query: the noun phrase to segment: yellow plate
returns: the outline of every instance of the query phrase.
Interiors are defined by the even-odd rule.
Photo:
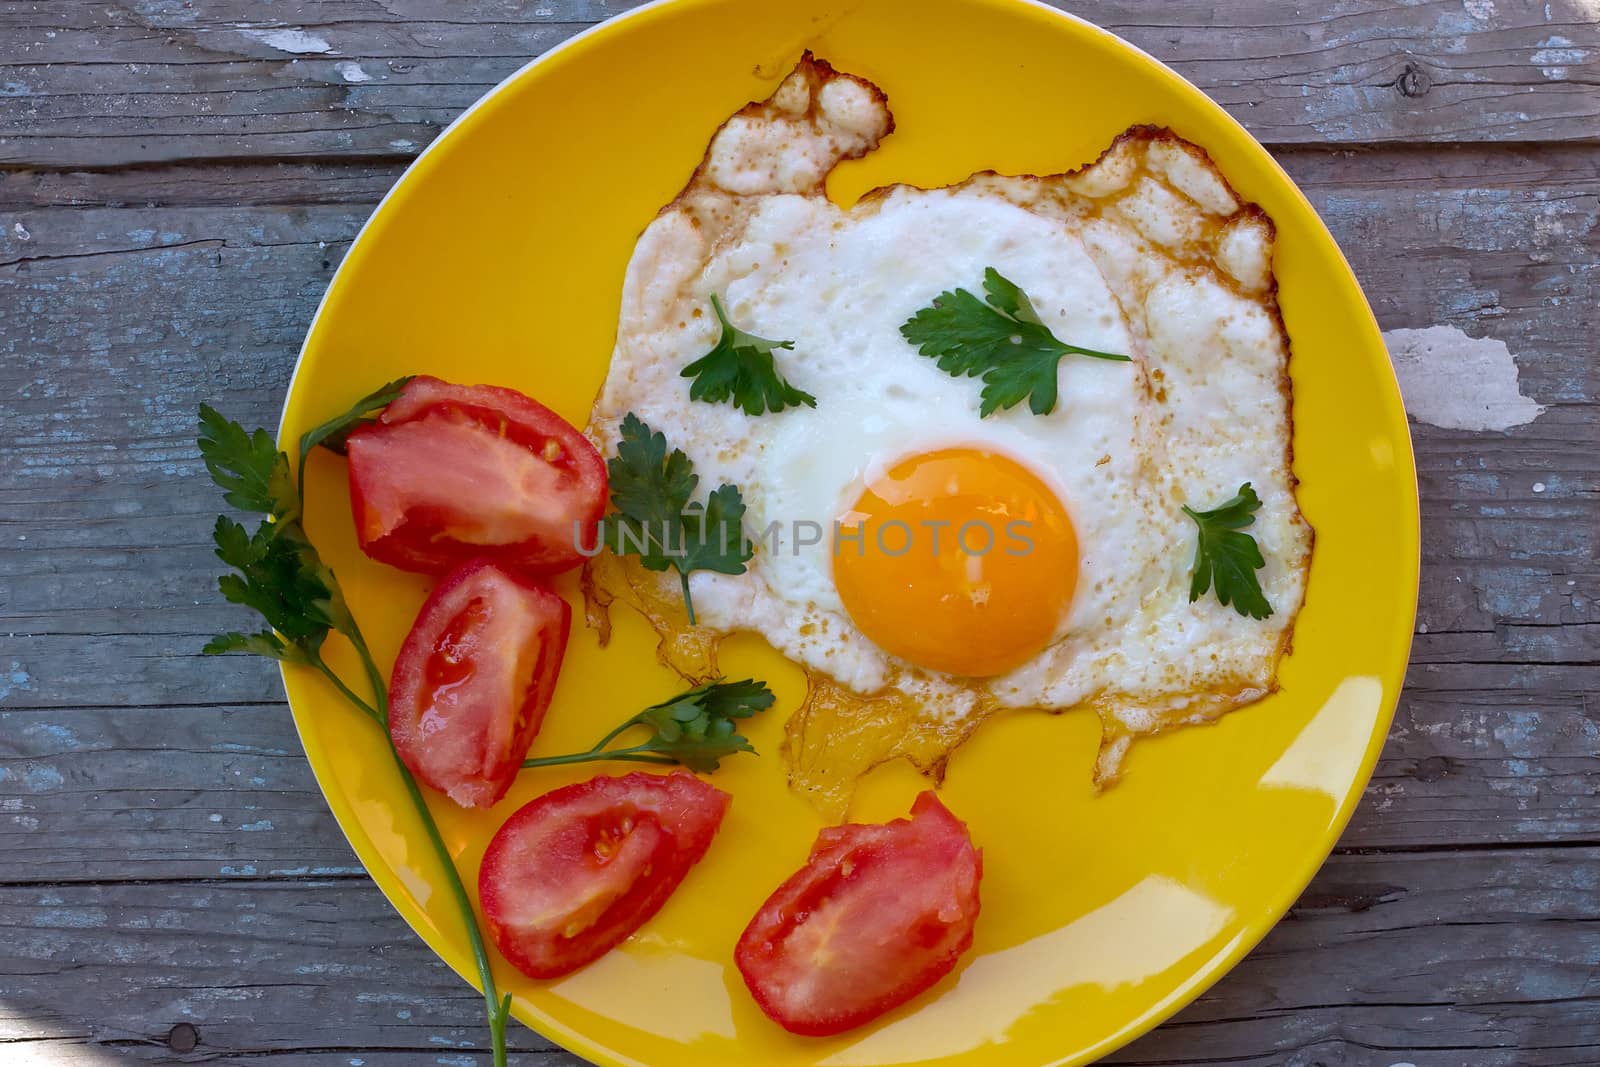
[[[496,975],[520,1019],[572,1050],[606,1064],[682,1065],[1079,1064],[1112,1051],[1192,1000],[1251,948],[1293,901],[1332,847],[1373,769],[1401,685],[1414,615],[1419,543],[1414,470],[1404,415],[1376,325],[1351,272],[1310,206],[1268,154],[1216,105],[1161,64],[1093,26],[1018,0],[681,0],[645,7],[568,43],[501,84],[428,149],[387,198],[348,255],[314,321],[281,425],[285,442],[385,380],[411,371],[522,388],[581,426],[607,368],[625,263],[640,229],[682,186],[718,123],[747,100],[765,97],[805,47],[886,89],[899,128],[871,158],[843,166],[830,187],[841,202],[884,183],[948,184],[982,168],[1048,174],[1091,160],[1129,124],[1162,123],[1209,149],[1233,184],[1277,221],[1282,308],[1293,342],[1295,454],[1302,508],[1318,533],[1309,591],[1278,694],[1219,723],[1136,744],[1123,782],[1099,797],[1089,787],[1098,728],[1091,714],[1015,715],[990,722],[953,759],[943,794],[985,850],[984,908],[974,947],[954,976],[877,1024],[828,1040],[790,1038],[757,1011],[730,960],[735,938],[766,894],[803,861],[820,821],[784,784],[778,749],[784,715],[803,695],[801,673],[754,638],[733,642],[726,669],[771,680],[782,702],[751,731],[762,756],[730,759],[715,780],[737,798],[712,851],[655,919],[619,950],[563,981],[533,983],[497,958]],[[473,975],[467,943],[376,731],[315,676],[290,669],[285,684],[311,765],[356,853],[401,914],[457,972]],[[579,625],[536,754],[584,748],[614,723],[679,686],[654,660],[647,626],[619,609],[616,640],[603,652]],[[426,581],[369,562],[355,548],[341,460],[321,453],[309,468],[310,531],[340,575],[381,662],[387,666],[425,593]],[[493,812],[468,814],[441,800],[432,806],[470,887],[489,835],[529,798],[597,770],[528,772]],[[852,814],[870,820],[903,814],[921,783],[909,769],[888,767],[872,775]]]

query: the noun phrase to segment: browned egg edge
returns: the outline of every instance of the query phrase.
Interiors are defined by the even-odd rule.
[[[791,787],[806,796],[828,819],[844,818],[857,780],[879,765],[903,757],[938,785],[952,754],[1000,705],[981,691],[972,712],[952,721],[895,689],[864,696],[840,685],[821,671],[802,667],[808,681],[806,697],[787,722],[783,749]],[[689,625],[675,576],[647,571],[636,560],[604,553],[585,562],[580,579],[587,623],[604,646],[610,638],[610,606],[619,599],[645,617],[658,636],[657,659],[689,682],[698,685],[720,677],[716,651],[725,634]],[[1291,650],[1301,594],[1280,637],[1267,684],[1238,677],[1193,692],[1181,707],[1157,712],[1157,726],[1144,732],[1131,731],[1113,711],[1117,707],[1155,708],[1121,696],[1095,695],[1072,707],[1007,710],[1059,714],[1086,708],[1096,713],[1103,729],[1092,777],[1097,789],[1115,782],[1132,741],[1180,726],[1206,724],[1277,691],[1277,662]],[[1139,172],[1181,197],[1190,198],[1144,166],[1149,146],[1165,142],[1184,150],[1215,178],[1239,207],[1227,216],[1207,216],[1212,239],[1233,222],[1250,219],[1266,226],[1268,243],[1275,239],[1276,228],[1264,209],[1238,195],[1206,150],[1165,127],[1138,124],[1119,134],[1095,160],[1061,174],[1010,176],[1061,185],[1085,175],[1120,151],[1137,150]],[[1278,385],[1288,418],[1284,457],[1292,491],[1300,483],[1293,470],[1293,396],[1288,364],[1293,352],[1277,298],[1277,279],[1269,270],[1265,287],[1250,291],[1205,256],[1182,258],[1165,248],[1162,252],[1185,267],[1208,272],[1218,282],[1253,301],[1272,316],[1286,354]],[[844,77],[867,90],[886,113],[886,136],[894,127],[885,92],[871,82],[840,72],[807,50],[784,83],[799,74],[810,88],[805,120],[814,123],[822,86]],[[677,197],[660,210],[667,213],[708,192],[709,141],[707,153]],[[748,103],[720,126],[710,141],[734,118],[756,119],[779,115],[770,99]],[[1308,569],[1315,535],[1296,505],[1292,521],[1305,527],[1309,536],[1302,566]],[[858,204],[868,210],[896,186],[869,191]],[[952,187],[1002,177],[986,170]],[[805,195],[825,197],[826,172]],[[842,158],[858,158],[876,147],[877,140]],[[1145,389],[1160,388],[1143,378]]]

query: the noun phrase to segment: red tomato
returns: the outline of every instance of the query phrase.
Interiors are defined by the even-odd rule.
[[[973,847],[966,828],[929,790],[917,798],[910,818],[879,825],[846,824],[821,831],[806,866],[781,885],[763,905],[739,939],[734,959],[756,1001],[767,1015],[791,1033],[812,1036],[833,1035],[858,1026],[912,999],[950,972],[971,943],[979,906],[981,852]]]
[[[597,451],[580,432],[544,406],[514,390],[490,386],[459,386],[421,375],[411,381],[375,422],[352,433],[347,444],[351,498],[359,543],[370,557],[406,570],[437,574],[474,558],[490,558],[506,566],[542,574],[568,569],[582,559],[576,544],[594,545],[594,528],[607,503],[606,466]]]
[[[528,803],[511,816],[491,840],[480,868],[479,896],[495,945],[519,970],[533,978],[551,978],[573,971],[614,948],[657,912],[708,848],[730,802],[730,796],[685,771],[662,775],[636,773],[621,777],[601,777],[555,790]]]
[[[483,560],[463,567],[441,581],[424,604],[397,657],[391,679],[389,726],[398,754],[419,779],[464,807],[489,807],[507,791],[539,729],[553,693],[567,641],[571,612],[565,600],[550,590],[526,582]]]

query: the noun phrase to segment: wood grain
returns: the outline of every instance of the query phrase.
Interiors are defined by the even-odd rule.
[[[0,853],[8,859],[0,881],[46,885],[117,879],[296,877],[348,874],[359,870],[304,761],[286,706],[272,703],[249,706],[0,710]],[[1595,687],[1569,668],[1571,694],[1522,696],[1412,688],[1403,699],[1384,758],[1340,847],[1346,851],[1600,841],[1600,806],[1593,784],[1593,751],[1600,747],[1600,729],[1583,706]],[[205,664],[208,675],[256,668],[251,660]]]
[[[328,811],[307,765],[284,703],[221,708],[62,709],[49,712],[0,712],[0,848],[8,860],[1,882],[45,884],[123,879],[315,877],[361,874],[361,868]]]
[[[193,838],[197,805],[224,816],[226,827],[262,822],[222,777],[232,732],[246,726],[266,750],[297,751],[286,717],[272,706],[212,714],[204,704],[275,702],[281,693],[271,665],[248,660],[200,661],[197,647],[238,617],[215,598],[207,531],[217,505],[192,448],[193,408],[205,398],[248,422],[271,423],[299,340],[326,279],[365,213],[364,205],[304,204],[293,208],[165,207],[155,228],[143,208],[22,209],[0,219],[0,282],[22,296],[21,388],[0,400],[18,462],[0,477],[6,539],[0,570],[10,594],[0,608],[10,682],[0,681],[0,702],[19,723],[2,765],[21,775],[55,757],[63,786],[15,798],[27,826],[0,827],[0,842],[31,858],[29,879],[144,877],[152,868],[203,877],[341,865],[337,834],[301,839],[323,808],[306,771],[290,756],[250,770],[287,805],[271,832]],[[1410,683],[1387,754],[1349,836],[1353,848],[1600,838],[1600,801],[1585,781],[1588,754],[1600,748],[1594,714],[1597,569],[1596,369],[1584,331],[1593,279],[1600,174],[1589,154],[1552,162],[1474,152],[1467,159],[1406,154],[1296,154],[1287,160],[1351,256],[1387,327],[1446,323],[1504,339],[1522,356],[1525,389],[1551,409],[1535,423],[1495,437],[1415,427],[1425,518],[1423,594]],[[100,757],[141,720],[171,722],[179,742],[116,775]],[[118,855],[114,805],[83,805],[99,789],[138,792],[140,780],[175,783],[142,801],[140,847]],[[84,750],[51,750],[47,734],[25,732],[28,711],[97,739]],[[64,857],[48,844],[53,834],[82,834],[85,853]],[[1398,258],[1379,250],[1419,246],[1426,253]]]
[[[114,885],[0,886],[0,972],[9,977],[0,1016],[0,1041],[48,1041],[66,1063],[102,1063],[92,1053],[113,1051],[144,1062],[234,1062],[277,1054],[303,1064],[375,1055],[379,1064],[418,1062],[405,1057],[478,1048],[480,1000],[432,955],[363,879],[257,880],[247,883],[177,881]],[[1581,1051],[1600,1029],[1594,958],[1600,957],[1600,848],[1410,856],[1342,856],[1332,859],[1294,910],[1232,974],[1169,1024],[1106,1062],[1128,1065],[1228,1063],[1325,1065],[1412,1062],[1420,1066],[1593,1064]],[[182,1023],[195,1027],[199,1041],[189,1054],[177,1054],[167,1038]],[[518,1025],[514,1047],[536,1052],[550,1046]],[[578,1062],[558,1054],[535,1054],[523,1062],[549,1066]]]
[[[584,0],[330,0],[266,7],[247,0],[0,0],[0,642],[0,1063],[287,1063],[334,1067],[482,1064],[481,1001],[421,945],[362,874],[310,777],[269,663],[198,658],[199,644],[240,617],[216,601],[207,530],[218,505],[192,450],[194,407],[203,399],[248,422],[271,425],[309,317],[352,235],[407,162],[465,104],[531,55],[631,3]],[[1422,592],[1412,666],[1385,756],[1338,851],[1288,918],[1230,976],[1166,1026],[1106,1062],[1127,1065],[1594,1067],[1600,1056],[1600,795],[1593,770],[1600,747],[1600,371],[1593,344],[1600,265],[1600,19],[1591,0],[1339,0],[1327,5],[1099,0],[1069,6],[1179,66],[1272,146],[1346,250],[1385,328],[1447,325],[1507,343],[1543,416],[1504,435],[1414,427],[1424,525]],[[514,1064],[569,1067],[578,1061],[517,1026]]]
[[[13,437],[15,462],[0,475],[0,500],[10,534],[0,565],[14,592],[1,610],[13,653],[32,680],[0,694],[0,706],[82,706],[258,700],[272,692],[267,672],[188,671],[178,665],[201,638],[232,617],[210,596],[207,530],[215,504],[192,447],[194,407],[204,398],[247,422],[272,422],[300,339],[326,280],[366,212],[365,206],[309,204],[288,208],[166,207],[156,228],[143,208],[27,209],[0,214],[0,282],[8,296],[13,390],[0,399],[0,414]],[[1550,410],[1532,425],[1493,437],[1418,426],[1416,440],[1425,511],[1425,575],[1417,664],[1590,663],[1597,619],[1595,410],[1600,378],[1588,335],[1600,226],[1600,167],[1591,155],[1565,168],[1560,195],[1513,175],[1487,187],[1445,173],[1385,181],[1369,153],[1304,165],[1307,191],[1350,256],[1386,328],[1446,323],[1506,341],[1521,358],[1524,388]],[[141,578],[130,585],[126,567],[137,558]]]
[[[636,5],[602,0],[554,0],[536,5],[490,0],[464,0],[445,9],[427,0],[330,0],[296,9],[263,9],[251,0],[213,0],[200,4],[52,0],[45,7],[11,0],[0,5],[0,103],[9,118],[0,141],[0,163],[57,169],[268,157],[377,157],[414,155],[468,104],[523,63],[597,21]],[[1356,0],[1321,5],[1217,4],[1209,0],[1088,0],[1064,5],[1166,61],[1225,106],[1267,144],[1595,140],[1600,131],[1600,27],[1587,0],[1488,3],[1439,0],[1401,5]]]

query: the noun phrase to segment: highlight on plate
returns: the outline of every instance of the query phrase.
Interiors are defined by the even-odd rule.
[[[833,166],[872,151],[894,128],[885,94],[807,53],[767,100],[747,105],[720,127],[684,190],[643,231],[627,267],[614,356],[585,431],[515,388],[411,376],[387,384],[301,437],[297,467],[264,430],[250,433],[203,405],[199,448],[230,506],[265,516],[253,532],[224,515],[214,529],[225,598],[256,610],[266,629],[220,635],[205,650],[261,654],[320,674],[384,734],[474,948],[497,1063],[503,1063],[509,1002],[496,989],[488,943],[531,979],[558,978],[599,958],[645,925],[713,847],[734,796],[701,778],[754,751],[740,725],[776,703],[764,680],[723,678],[716,653],[725,635],[753,630],[806,671],[809,693],[786,720],[785,773],[827,819],[804,865],[774,890],[727,951],[763,1012],[794,1035],[821,1037],[863,1025],[921,994],[958,966],[979,919],[983,856],[964,822],[928,790],[904,818],[881,824],[842,823],[857,778],[883,761],[905,757],[932,778],[986,717],[1002,709],[1093,710],[1103,727],[1095,780],[1111,783],[1136,737],[1214,718],[1270,694],[1303,598],[1313,536],[1295,504],[1287,338],[1276,306],[1270,219],[1237,196],[1203,150],[1165,129],[1132,128],[1082,169],[1045,177],[980,174],[949,188],[888,187],[841,209],[823,191]],[[604,643],[618,602],[646,615],[685,688],[620,719],[587,750],[527,759],[552,700],[572,630],[570,607],[551,579],[579,567],[591,639]],[[437,579],[386,676],[303,524],[305,456],[319,446],[346,456],[356,540],[373,560]],[[477,884],[487,940],[422,788],[467,809],[493,810],[519,774],[592,761],[672,768],[596,777],[547,792],[495,822]],[[361,676],[341,676],[322,651],[334,634],[354,648]]]

